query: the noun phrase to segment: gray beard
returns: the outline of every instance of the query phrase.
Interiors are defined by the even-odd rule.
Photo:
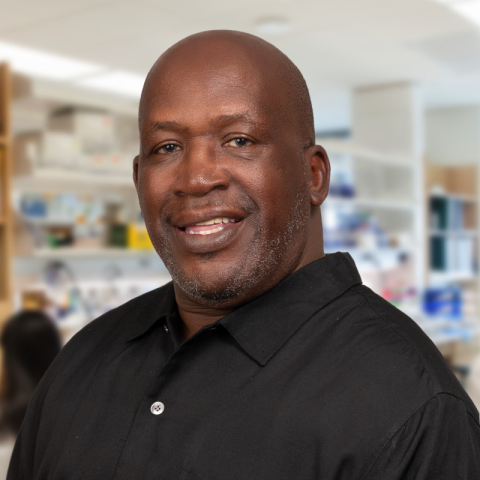
[[[240,268],[227,272],[220,286],[216,287],[206,283],[200,278],[191,277],[186,275],[176,262],[166,235],[162,240],[163,247],[160,255],[175,284],[183,290],[187,296],[206,306],[216,306],[228,304],[234,299],[241,296],[246,292],[268,283],[269,278],[278,265],[286,259],[290,252],[290,246],[298,232],[302,231],[308,223],[310,212],[309,189],[297,194],[296,202],[292,216],[281,235],[272,240],[265,240],[269,236],[262,228],[258,229],[248,256]],[[212,258],[215,254],[205,255],[205,262]]]

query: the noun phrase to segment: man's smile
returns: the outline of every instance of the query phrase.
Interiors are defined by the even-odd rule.
[[[181,246],[191,253],[198,254],[203,254],[217,252],[226,248],[238,235],[243,229],[241,228],[244,224],[246,213],[236,208],[209,208],[207,209],[184,211],[169,222],[174,228],[177,245]]]

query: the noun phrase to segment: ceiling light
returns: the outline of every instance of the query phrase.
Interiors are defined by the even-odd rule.
[[[5,42],[0,42],[0,61],[8,61],[11,65],[14,71],[28,75],[56,80],[70,80],[84,76],[94,74],[104,70],[100,66],[93,64],[68,58],[58,55],[20,46]]]
[[[123,95],[136,98],[140,97],[143,86],[145,80],[144,76],[122,71],[113,71],[85,78],[75,82],[78,85],[90,88],[106,91],[111,93]]]
[[[259,21],[256,26],[257,32],[261,34],[282,34],[287,33],[292,30],[292,25],[287,19],[283,18],[266,18]]]
[[[449,7],[467,19],[480,26],[480,1],[463,1],[461,2],[456,2],[448,5]]]
[[[449,8],[466,19],[476,24],[476,25],[480,25],[480,0],[434,0],[438,3],[441,3]]]

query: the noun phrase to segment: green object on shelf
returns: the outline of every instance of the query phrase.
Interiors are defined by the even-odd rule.
[[[442,237],[431,237],[430,240],[430,265],[433,270],[438,270],[442,271],[446,270],[446,239]]]
[[[109,237],[109,245],[113,247],[118,247],[127,248],[127,225],[123,224],[116,224],[110,226]]]
[[[447,198],[430,198],[430,215],[434,217],[433,225],[430,226],[435,229],[444,230],[448,228],[448,222],[447,213],[448,207]]]

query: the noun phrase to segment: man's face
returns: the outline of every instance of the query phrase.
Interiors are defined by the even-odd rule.
[[[308,235],[306,226],[310,213],[310,197],[303,149],[289,119],[281,109],[282,95],[273,85],[268,85],[247,62],[207,67],[200,57],[168,66],[149,78],[143,102],[141,121],[141,153],[135,163],[135,177],[141,208],[152,243],[170,272],[175,282],[189,297],[207,305],[212,304],[233,306],[263,293],[294,270],[304,251]]]

